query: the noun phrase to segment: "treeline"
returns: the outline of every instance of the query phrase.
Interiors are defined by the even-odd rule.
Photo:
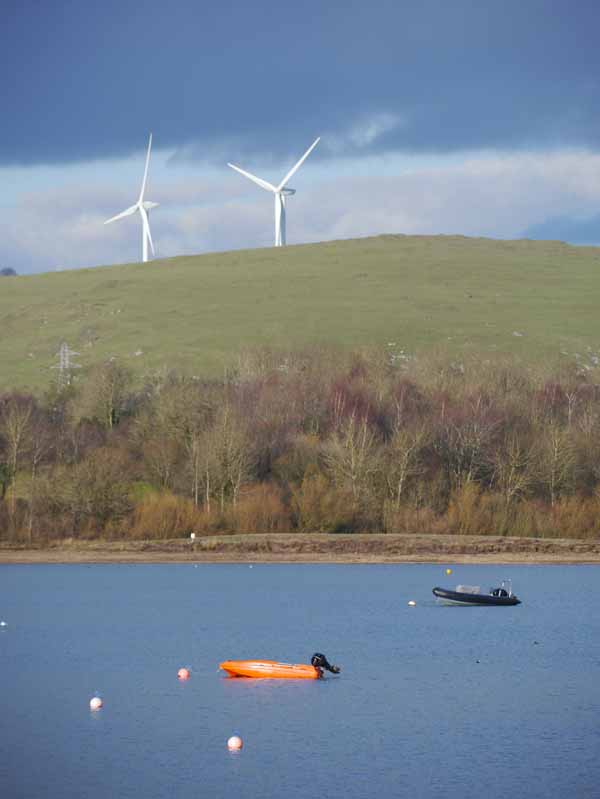
[[[521,366],[475,359],[460,364],[441,357],[415,360],[373,351],[348,354],[319,349],[285,354],[264,350],[242,354],[237,368],[220,380],[207,380],[163,372],[151,375],[137,388],[128,370],[114,360],[73,381],[63,377],[42,399],[24,392],[0,394],[0,538],[34,543],[71,537],[155,539],[229,532],[413,532],[537,536],[598,537],[600,533],[600,389],[591,370],[579,372],[575,367],[542,377]]]

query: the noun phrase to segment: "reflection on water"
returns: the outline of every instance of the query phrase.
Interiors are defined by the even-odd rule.
[[[600,774],[600,639],[598,566],[503,567],[454,565],[451,579],[435,565],[256,565],[250,570],[247,565],[154,565],[0,566],[0,618],[8,622],[0,637],[0,796],[60,798],[153,797],[305,797],[315,795],[353,797],[461,797],[468,795],[543,797],[568,792],[572,797],[596,795]],[[227,679],[217,668],[221,660],[262,658],[307,663],[315,650],[342,666],[342,674],[317,681]],[[467,583],[493,585],[508,575],[523,605],[504,608],[441,606],[432,598],[431,587]],[[243,737],[244,749],[231,753],[225,743],[234,733]],[[89,701],[95,694],[103,698],[103,709],[90,713]],[[179,681],[176,674],[183,665],[191,670],[190,680]]]

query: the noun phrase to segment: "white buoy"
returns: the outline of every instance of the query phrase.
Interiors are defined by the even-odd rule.
[[[6,627],[7,625],[7,621],[6,623],[3,619],[1,622],[0,620],[0,627]]]
[[[412,607],[412,606],[416,606],[416,602],[414,600],[410,600],[408,603],[408,605]]]
[[[229,738],[227,742],[228,749],[234,751],[240,750],[243,746],[242,738],[236,735]]]
[[[90,701],[90,709],[93,711],[99,710],[103,705],[103,702],[101,698],[97,696],[94,696]]]

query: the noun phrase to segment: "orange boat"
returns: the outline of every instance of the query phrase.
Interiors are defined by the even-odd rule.
[[[295,664],[285,663],[269,660],[229,660],[221,663],[219,667],[231,676],[239,677],[282,679],[318,679],[322,677],[324,668],[335,674],[340,673],[340,667],[329,664],[326,657],[320,653],[315,653],[311,659],[311,664]]]
[[[220,668],[231,676],[238,677],[288,679],[319,679],[323,673],[313,665],[303,664],[291,664],[268,660],[231,660],[220,663]]]

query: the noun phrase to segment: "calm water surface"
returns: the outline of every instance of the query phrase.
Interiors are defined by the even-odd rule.
[[[0,798],[86,799],[176,797],[328,797],[445,797],[600,797],[600,569],[593,566],[455,566],[450,578],[439,565],[62,565],[0,566],[0,650]],[[315,682],[227,679],[217,668],[225,658],[267,658],[306,663],[315,650],[342,666],[342,675]],[[508,575],[524,604],[513,608],[438,607],[430,592],[433,585],[479,584],[486,589]],[[240,753],[228,753],[225,740],[237,732],[246,743]],[[88,700],[97,693],[105,700],[102,711],[91,713]],[[175,675],[182,665],[192,669],[192,679],[181,684]]]

